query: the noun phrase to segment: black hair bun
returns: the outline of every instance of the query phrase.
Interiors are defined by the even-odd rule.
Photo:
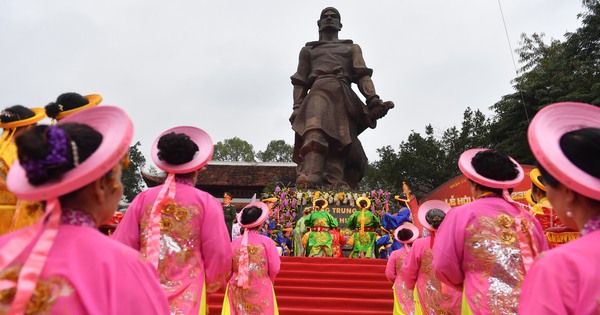
[[[181,133],[177,133],[172,132],[162,136],[159,140],[157,146],[159,151],[157,155],[160,160],[173,165],[180,165],[191,161],[196,153],[199,149],[197,145],[192,141],[188,135]]]

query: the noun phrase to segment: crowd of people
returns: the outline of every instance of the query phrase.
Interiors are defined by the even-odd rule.
[[[378,258],[387,259],[392,252],[403,247],[402,243],[393,238],[393,231],[405,222],[412,222],[411,214],[405,194],[395,196],[397,206],[394,211],[384,213],[381,220],[371,211],[371,200],[365,196],[357,199],[358,210],[349,217],[345,226],[341,228],[337,219],[330,214],[329,204],[327,200],[322,198],[317,198],[311,207],[305,207],[291,227],[286,227],[273,208],[280,202],[276,197],[268,196],[261,200],[269,207],[269,215],[261,228],[261,233],[273,239],[281,256],[316,257],[322,257]],[[225,191],[222,205],[226,226],[230,228],[231,240],[234,240],[242,235],[242,230],[234,214],[239,212],[232,202],[233,195]]]
[[[530,208],[511,199],[509,192],[524,179],[524,171],[518,162],[501,152],[488,149],[472,149],[464,152],[458,162],[460,170],[468,180],[475,201],[453,208],[441,201],[434,207],[426,202],[418,208],[419,222],[431,232],[430,236],[413,240],[411,250],[394,252],[388,261],[386,275],[394,284],[395,299],[394,314],[600,314],[599,249],[592,244],[600,237],[600,158],[600,108],[591,105],[578,103],[558,103],[543,108],[534,118],[528,129],[529,145],[540,167],[532,172],[532,191],[528,192]],[[411,240],[408,227],[395,232],[399,240]]]
[[[370,211],[370,199],[363,197],[356,199],[357,210],[347,221],[348,236],[340,233],[338,221],[327,211],[329,201],[319,197],[299,217],[293,227],[280,228],[272,217],[277,198],[269,197],[249,203],[239,211],[231,204],[232,194],[225,193],[222,205],[216,198],[194,186],[199,173],[212,157],[213,145],[209,135],[197,127],[175,127],[160,133],[151,148],[153,162],[167,174],[164,184],[142,191],[132,202],[112,237],[99,233],[98,226],[112,218],[124,191],[120,173],[129,165],[128,152],[134,129],[128,114],[116,106],[100,105],[101,96],[67,93],[44,109],[10,106],[0,113],[0,127],[4,129],[0,143],[0,211],[0,313],[5,314],[207,314],[207,295],[224,289],[223,314],[278,314],[274,285],[281,263],[280,256],[343,257],[342,246],[351,246],[349,258],[388,258],[385,276],[393,282],[394,314],[600,314],[600,249],[593,244],[600,238],[600,108],[588,104],[560,103],[544,107],[534,118],[528,129],[528,140],[539,167],[531,172],[532,188],[528,194],[529,206],[513,201],[509,194],[526,176],[519,163],[502,152],[490,149],[469,149],[456,162],[469,183],[475,201],[453,208],[441,200],[431,200],[409,210],[407,196],[396,196],[400,212],[384,214],[381,220]],[[413,225],[411,213],[416,213],[423,232]],[[38,124],[46,115],[53,119],[52,124]]]

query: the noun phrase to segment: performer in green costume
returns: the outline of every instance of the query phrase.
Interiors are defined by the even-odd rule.
[[[366,197],[361,197],[357,199],[356,204],[361,210],[353,213],[347,221],[347,228],[355,231],[353,238],[353,248],[349,258],[373,258],[374,256],[373,251],[376,238],[375,229],[380,227],[381,225],[379,220],[371,211],[367,210],[371,204],[370,200]]]
[[[307,256],[312,257],[320,257],[324,256],[328,257],[332,257],[332,238],[328,230],[338,226],[338,222],[329,212],[325,211],[329,203],[324,198],[319,198],[313,202],[314,211],[305,218],[305,225],[311,229],[306,250]]]

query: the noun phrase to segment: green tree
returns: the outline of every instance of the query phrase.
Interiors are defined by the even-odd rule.
[[[446,154],[444,163],[448,165],[456,164],[459,157],[465,150],[473,148],[490,147],[489,133],[491,121],[479,110],[474,111],[469,107],[463,112],[463,120],[460,131],[455,127],[451,127],[444,132],[441,141],[442,147]]]
[[[432,125],[426,126],[424,136],[413,131],[409,136],[407,141],[402,142],[397,153],[389,146],[379,149],[378,153],[380,159],[370,164],[360,187],[385,189],[400,192],[402,180],[407,182],[417,197],[423,197],[433,189],[459,173],[456,163],[460,154],[467,149],[478,147],[486,147],[502,150],[524,164],[531,164],[535,163],[527,142],[527,128],[534,115],[542,108],[552,103],[568,101],[583,102],[600,106],[600,1],[596,0],[582,1],[586,11],[578,16],[582,19],[582,26],[573,33],[565,34],[566,41],[552,40],[546,44],[543,34],[523,35],[521,45],[517,50],[522,67],[513,82],[516,93],[505,95],[491,107],[496,114],[488,120],[480,111],[473,111],[469,108],[465,111],[461,128],[453,127],[444,131],[441,137],[434,137]]]
[[[414,131],[409,135],[408,140],[401,143],[398,152],[394,151],[390,145],[377,150],[380,158],[368,166],[365,178],[361,182],[361,188],[366,189],[379,188],[397,193],[402,192],[402,181],[406,182],[418,198],[422,198],[435,188],[460,173],[457,164],[458,157],[464,150],[477,147],[487,147],[490,121],[478,110],[467,109],[464,113],[462,126],[460,130],[456,127],[452,127],[444,131],[442,137],[436,137],[432,125],[426,125],[424,135]]]
[[[372,163],[373,170],[367,172],[367,176],[363,181],[370,182],[372,188],[379,188],[398,193],[402,191],[402,182],[406,181],[411,188],[414,194],[421,198],[427,192],[436,187],[440,177],[445,178],[448,168],[443,164],[446,158],[442,143],[434,135],[433,126],[429,125],[425,129],[425,134],[424,136],[419,133],[414,131],[409,135],[408,140],[401,143],[397,154],[388,146],[378,150],[381,159]],[[374,175],[374,178],[368,178]]]
[[[249,162],[255,162],[255,155],[254,151],[253,146],[246,141],[236,137],[224,140],[223,142],[219,141],[214,146],[213,160],[220,161],[226,161]]]
[[[597,5],[600,1],[598,0],[582,0],[582,5],[588,8],[588,9],[592,9],[594,5]]]
[[[553,103],[566,101],[583,102],[600,106],[600,37],[600,3],[596,1],[588,1],[587,7],[588,11],[578,16],[582,19],[582,26],[573,33],[565,34],[566,41],[551,40],[548,44],[544,42],[543,34],[522,35],[521,47],[517,51],[522,65],[519,76],[514,80],[514,87],[517,92],[504,96],[496,103],[492,107],[496,114],[491,128],[490,139],[492,146],[501,150],[512,156],[521,163],[530,164],[535,163],[527,142],[527,128],[533,116],[543,107]]]
[[[283,140],[272,140],[267,146],[266,151],[259,151],[256,155],[257,159],[263,162],[292,162],[293,146],[289,145]]]
[[[141,175],[142,170],[146,163],[146,160],[142,153],[141,153],[139,149],[140,143],[139,141],[129,148],[128,155],[130,160],[130,164],[128,168],[124,169],[122,173],[122,181],[124,189],[124,196],[127,201],[130,202],[144,189],[145,185]]]
[[[369,164],[367,167],[364,178],[359,183],[359,190],[366,191],[373,189],[381,189],[392,192],[396,191],[400,192],[396,186],[397,182],[402,180],[397,178],[402,171],[399,167],[397,162],[398,158],[394,149],[389,145],[376,150],[379,156],[379,160]]]

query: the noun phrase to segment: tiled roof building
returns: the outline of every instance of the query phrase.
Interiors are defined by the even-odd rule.
[[[196,186],[198,188],[209,193],[220,200],[224,192],[228,191],[234,195],[234,203],[242,201],[239,199],[250,199],[256,193],[258,197],[265,187],[277,185],[288,187],[294,185],[296,177],[296,163],[282,163],[270,162],[266,163],[258,162],[231,162],[211,161],[199,175]],[[165,178],[165,174],[153,175],[142,172],[142,176],[148,187],[153,187],[163,182]]]

